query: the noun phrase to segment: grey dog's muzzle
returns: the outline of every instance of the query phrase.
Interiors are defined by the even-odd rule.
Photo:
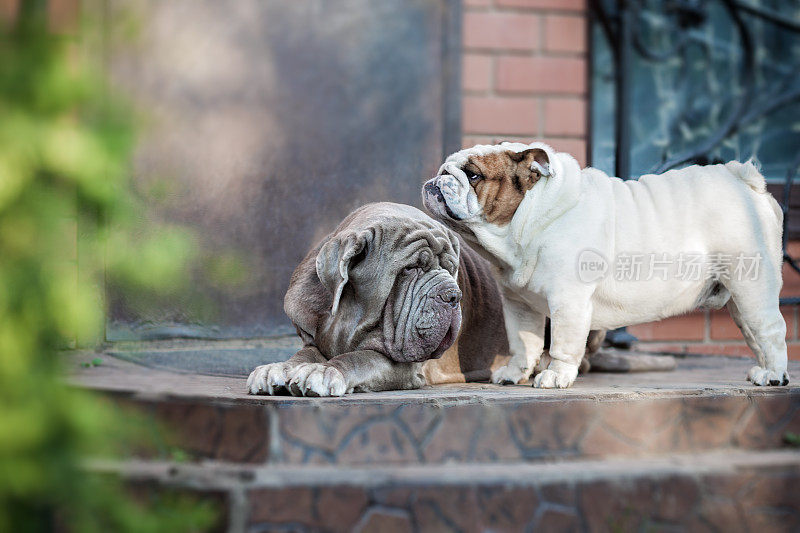
[[[414,281],[409,290],[411,297],[405,299],[395,311],[395,330],[391,336],[392,341],[385,346],[395,360],[406,362],[417,362],[439,357],[453,344],[460,328],[461,320],[460,304],[462,293],[452,276],[443,269],[436,272],[429,272]]]

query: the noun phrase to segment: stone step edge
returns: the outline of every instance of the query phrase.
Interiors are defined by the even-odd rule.
[[[781,449],[788,433],[800,434],[800,387],[785,392],[762,396],[697,396],[616,402],[572,399],[541,402],[502,402],[488,401],[448,404],[437,402],[374,403],[358,407],[334,401],[318,404],[299,401],[291,405],[253,404],[227,404],[109,395],[113,402],[157,420],[164,429],[163,442],[141,450],[138,457],[171,459],[171,449],[178,449],[194,460],[210,460],[257,465],[270,463],[405,464],[460,462],[536,462],[620,455],[645,456],[656,454],[705,452],[714,449]]]
[[[230,398],[189,394],[126,390],[96,386],[88,387],[76,384],[77,388],[116,398],[153,402],[173,402],[194,403],[225,407],[230,406],[255,406],[284,408],[301,407],[348,407],[378,405],[395,406],[414,404],[446,406],[460,405],[515,404],[577,402],[619,402],[692,398],[712,399],[717,398],[743,397],[756,401],[760,399],[785,396],[800,397],[800,388],[774,388],[747,386],[719,389],[709,387],[672,390],[650,390],[589,392],[566,389],[557,389],[558,395],[549,390],[538,395],[518,393],[520,388],[531,389],[530,384],[518,385],[509,385],[500,389],[475,391],[479,394],[462,391],[448,391],[443,386],[426,387],[412,391],[403,391],[406,395],[392,395],[392,391],[381,393],[358,393],[332,398],[280,396],[246,396]]]
[[[566,482],[583,483],[601,480],[623,481],[644,478],[659,478],[678,475],[689,476],[732,474],[742,471],[782,468],[800,470],[800,450],[790,449],[761,451],[717,451],[689,454],[675,454],[628,459],[581,460],[547,463],[467,463],[423,465],[372,466],[368,467],[289,465],[250,466],[210,461],[189,464],[159,461],[135,460],[87,460],[84,467],[95,473],[117,475],[128,481],[151,482],[172,486],[213,491],[240,489],[340,486],[376,487],[391,486],[474,486],[478,485],[537,486]]]

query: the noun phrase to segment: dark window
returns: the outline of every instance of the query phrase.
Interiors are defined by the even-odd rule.
[[[783,181],[800,154],[800,4],[795,0],[698,1],[694,0],[652,1],[628,2],[635,45],[631,53],[630,80],[631,176],[637,176],[654,171],[683,155],[692,154],[691,158],[674,166],[758,157],[767,180]],[[613,41],[617,38],[615,20],[618,2],[594,1],[594,5],[608,15],[612,30],[606,35],[596,16],[592,31],[592,165],[614,174],[615,126]]]

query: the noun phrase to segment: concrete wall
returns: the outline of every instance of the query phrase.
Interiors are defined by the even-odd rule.
[[[142,227],[161,231],[164,225],[175,224],[193,229],[198,250],[197,259],[185,273],[192,287],[170,298],[124,293],[110,282],[108,340],[187,336],[209,338],[255,338],[295,332],[284,312],[283,299],[292,271],[307,253],[355,209],[369,202],[391,201],[420,206],[420,186],[459,145],[458,111],[458,32],[460,10],[449,0],[340,0],[336,2],[265,0],[102,0],[107,5],[108,67],[117,90],[130,97],[147,121],[138,140],[132,168],[134,187],[148,202],[142,214]],[[130,14],[139,26],[135,42],[127,42],[116,13]],[[237,267],[234,275],[219,280],[220,260]]]

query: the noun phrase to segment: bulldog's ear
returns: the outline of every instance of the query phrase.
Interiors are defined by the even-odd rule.
[[[366,255],[368,241],[372,238],[372,233],[368,231],[362,231],[336,236],[322,246],[316,258],[316,271],[321,282],[333,296],[331,316],[337,313],[342,293],[349,279],[350,269]]]
[[[532,171],[537,173],[542,177],[548,177],[552,175],[550,159],[546,151],[540,148],[532,148],[524,151],[514,153],[511,157],[516,162],[525,164],[526,167]]]

